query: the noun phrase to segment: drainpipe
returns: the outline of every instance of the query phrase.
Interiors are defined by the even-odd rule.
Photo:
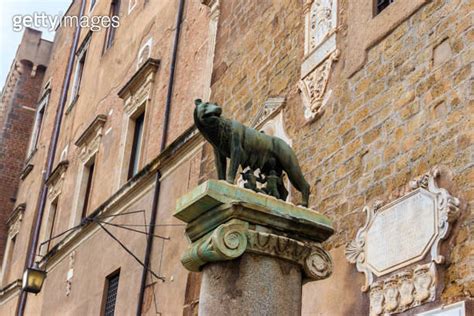
[[[161,141],[160,148],[160,153],[163,152],[166,147],[168,136],[170,114],[174,83],[175,69],[176,65],[179,40],[184,10],[185,0],[179,0],[179,4],[176,19],[176,27],[173,46],[172,49],[172,57],[170,65],[170,71],[165,108]],[[149,228],[148,232],[145,256],[144,261],[144,266],[142,273],[140,289],[136,315],[141,316],[142,312],[146,282],[151,257],[151,253],[153,246],[153,238],[158,211],[158,207],[160,191],[160,185],[161,171],[157,170],[155,182],[155,188],[153,197]]]
[[[36,254],[43,215],[44,215],[47,193],[47,188],[46,181],[52,172],[61,126],[68,91],[71,79],[71,75],[75,56],[75,52],[77,48],[81,30],[81,27],[78,25],[75,31],[72,45],[70,49],[66,71],[62,86],[60,98],[56,113],[53,131],[47,157],[46,166],[41,185],[37,211],[34,223],[33,232],[30,241],[27,260],[24,269],[32,267]],[[27,296],[27,292],[22,290],[17,308],[17,316],[23,316],[25,311]],[[79,19],[80,20],[84,13],[86,0],[81,0]]]

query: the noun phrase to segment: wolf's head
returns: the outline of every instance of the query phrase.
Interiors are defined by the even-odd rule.
[[[202,102],[202,99],[197,99],[193,102],[195,102],[194,118],[197,124],[208,125],[212,125],[216,123],[222,112],[222,108],[216,104],[206,102]]]

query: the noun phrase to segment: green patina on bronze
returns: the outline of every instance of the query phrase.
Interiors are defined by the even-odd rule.
[[[211,143],[214,149],[218,179],[234,184],[239,166],[243,169],[249,168],[244,174],[244,178],[247,182],[247,187],[257,192],[263,192],[280,199],[286,199],[288,192],[283,184],[283,172],[286,173],[291,183],[302,195],[301,205],[308,206],[310,187],[303,175],[296,156],[290,146],[280,138],[268,135],[246,126],[237,121],[221,117],[222,109],[216,104],[203,102],[198,98],[195,102],[194,119],[196,126],[209,143]],[[258,178],[251,177],[257,168],[262,176]],[[266,184],[262,190],[257,189],[256,181]],[[230,158],[229,168],[227,168],[227,158]]]
[[[329,276],[332,270],[332,262],[330,256],[322,247],[320,243],[328,239],[334,232],[331,222],[327,217],[313,210],[287,203],[270,196],[235,186],[221,180],[208,180],[177,200],[175,217],[187,223],[186,228],[186,234],[191,243],[181,258],[183,264],[189,271],[200,271],[202,267],[208,263],[235,259],[247,252],[280,258],[294,263],[300,266],[306,278],[313,280],[323,279]]]
[[[199,238],[230,218],[236,218],[265,226],[269,226],[295,234],[303,235],[312,240],[320,242],[325,240],[334,233],[331,221],[329,218],[313,210],[293,205],[264,194],[257,194],[250,190],[231,185],[224,181],[208,180],[177,200],[175,217],[187,223],[187,233],[191,240]]]

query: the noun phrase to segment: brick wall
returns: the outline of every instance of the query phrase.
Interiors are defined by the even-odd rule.
[[[223,1],[217,43],[211,100],[223,105],[224,115],[248,124],[268,96],[285,95],[287,100],[284,116],[287,130],[308,181],[312,185],[311,207],[333,218],[337,233],[327,242],[327,249],[342,247],[351,240],[365,219],[362,207],[377,200],[389,201],[402,194],[409,181],[438,165],[442,167],[441,182],[452,194],[461,198],[463,211],[445,244],[451,249],[444,278],[443,302],[453,301],[457,298],[472,295],[473,279],[471,271],[474,262],[467,254],[474,249],[472,203],[474,192],[473,142],[472,103],[472,68],[474,31],[471,24],[472,1],[432,1],[418,10],[371,49],[364,67],[348,79],[342,74],[345,58],[352,52],[343,50],[349,40],[342,31],[337,39],[342,54],[332,71],[329,88],[334,91],[324,115],[314,123],[308,124],[304,121],[302,101],[297,88],[303,55],[303,23],[302,4],[298,1],[236,1]],[[209,146],[205,150],[201,171],[201,181],[215,176],[212,153]],[[339,15],[347,9],[347,2],[342,1]],[[299,192],[292,195],[299,200]]]
[[[44,75],[44,68],[39,66],[34,77],[31,76],[32,66],[30,62],[22,62],[21,73],[13,91],[10,102],[6,104],[5,119],[0,131],[0,241],[0,261],[4,254],[4,248],[6,244],[8,229],[6,222],[14,207],[21,172],[23,168],[29,143],[30,135],[34,122],[36,103],[40,93],[41,85]],[[25,110],[24,106],[30,108]]]

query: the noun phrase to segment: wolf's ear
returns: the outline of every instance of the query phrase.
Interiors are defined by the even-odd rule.
[[[194,104],[195,102],[196,107],[197,106],[202,103],[202,100],[200,99],[195,99]]]

